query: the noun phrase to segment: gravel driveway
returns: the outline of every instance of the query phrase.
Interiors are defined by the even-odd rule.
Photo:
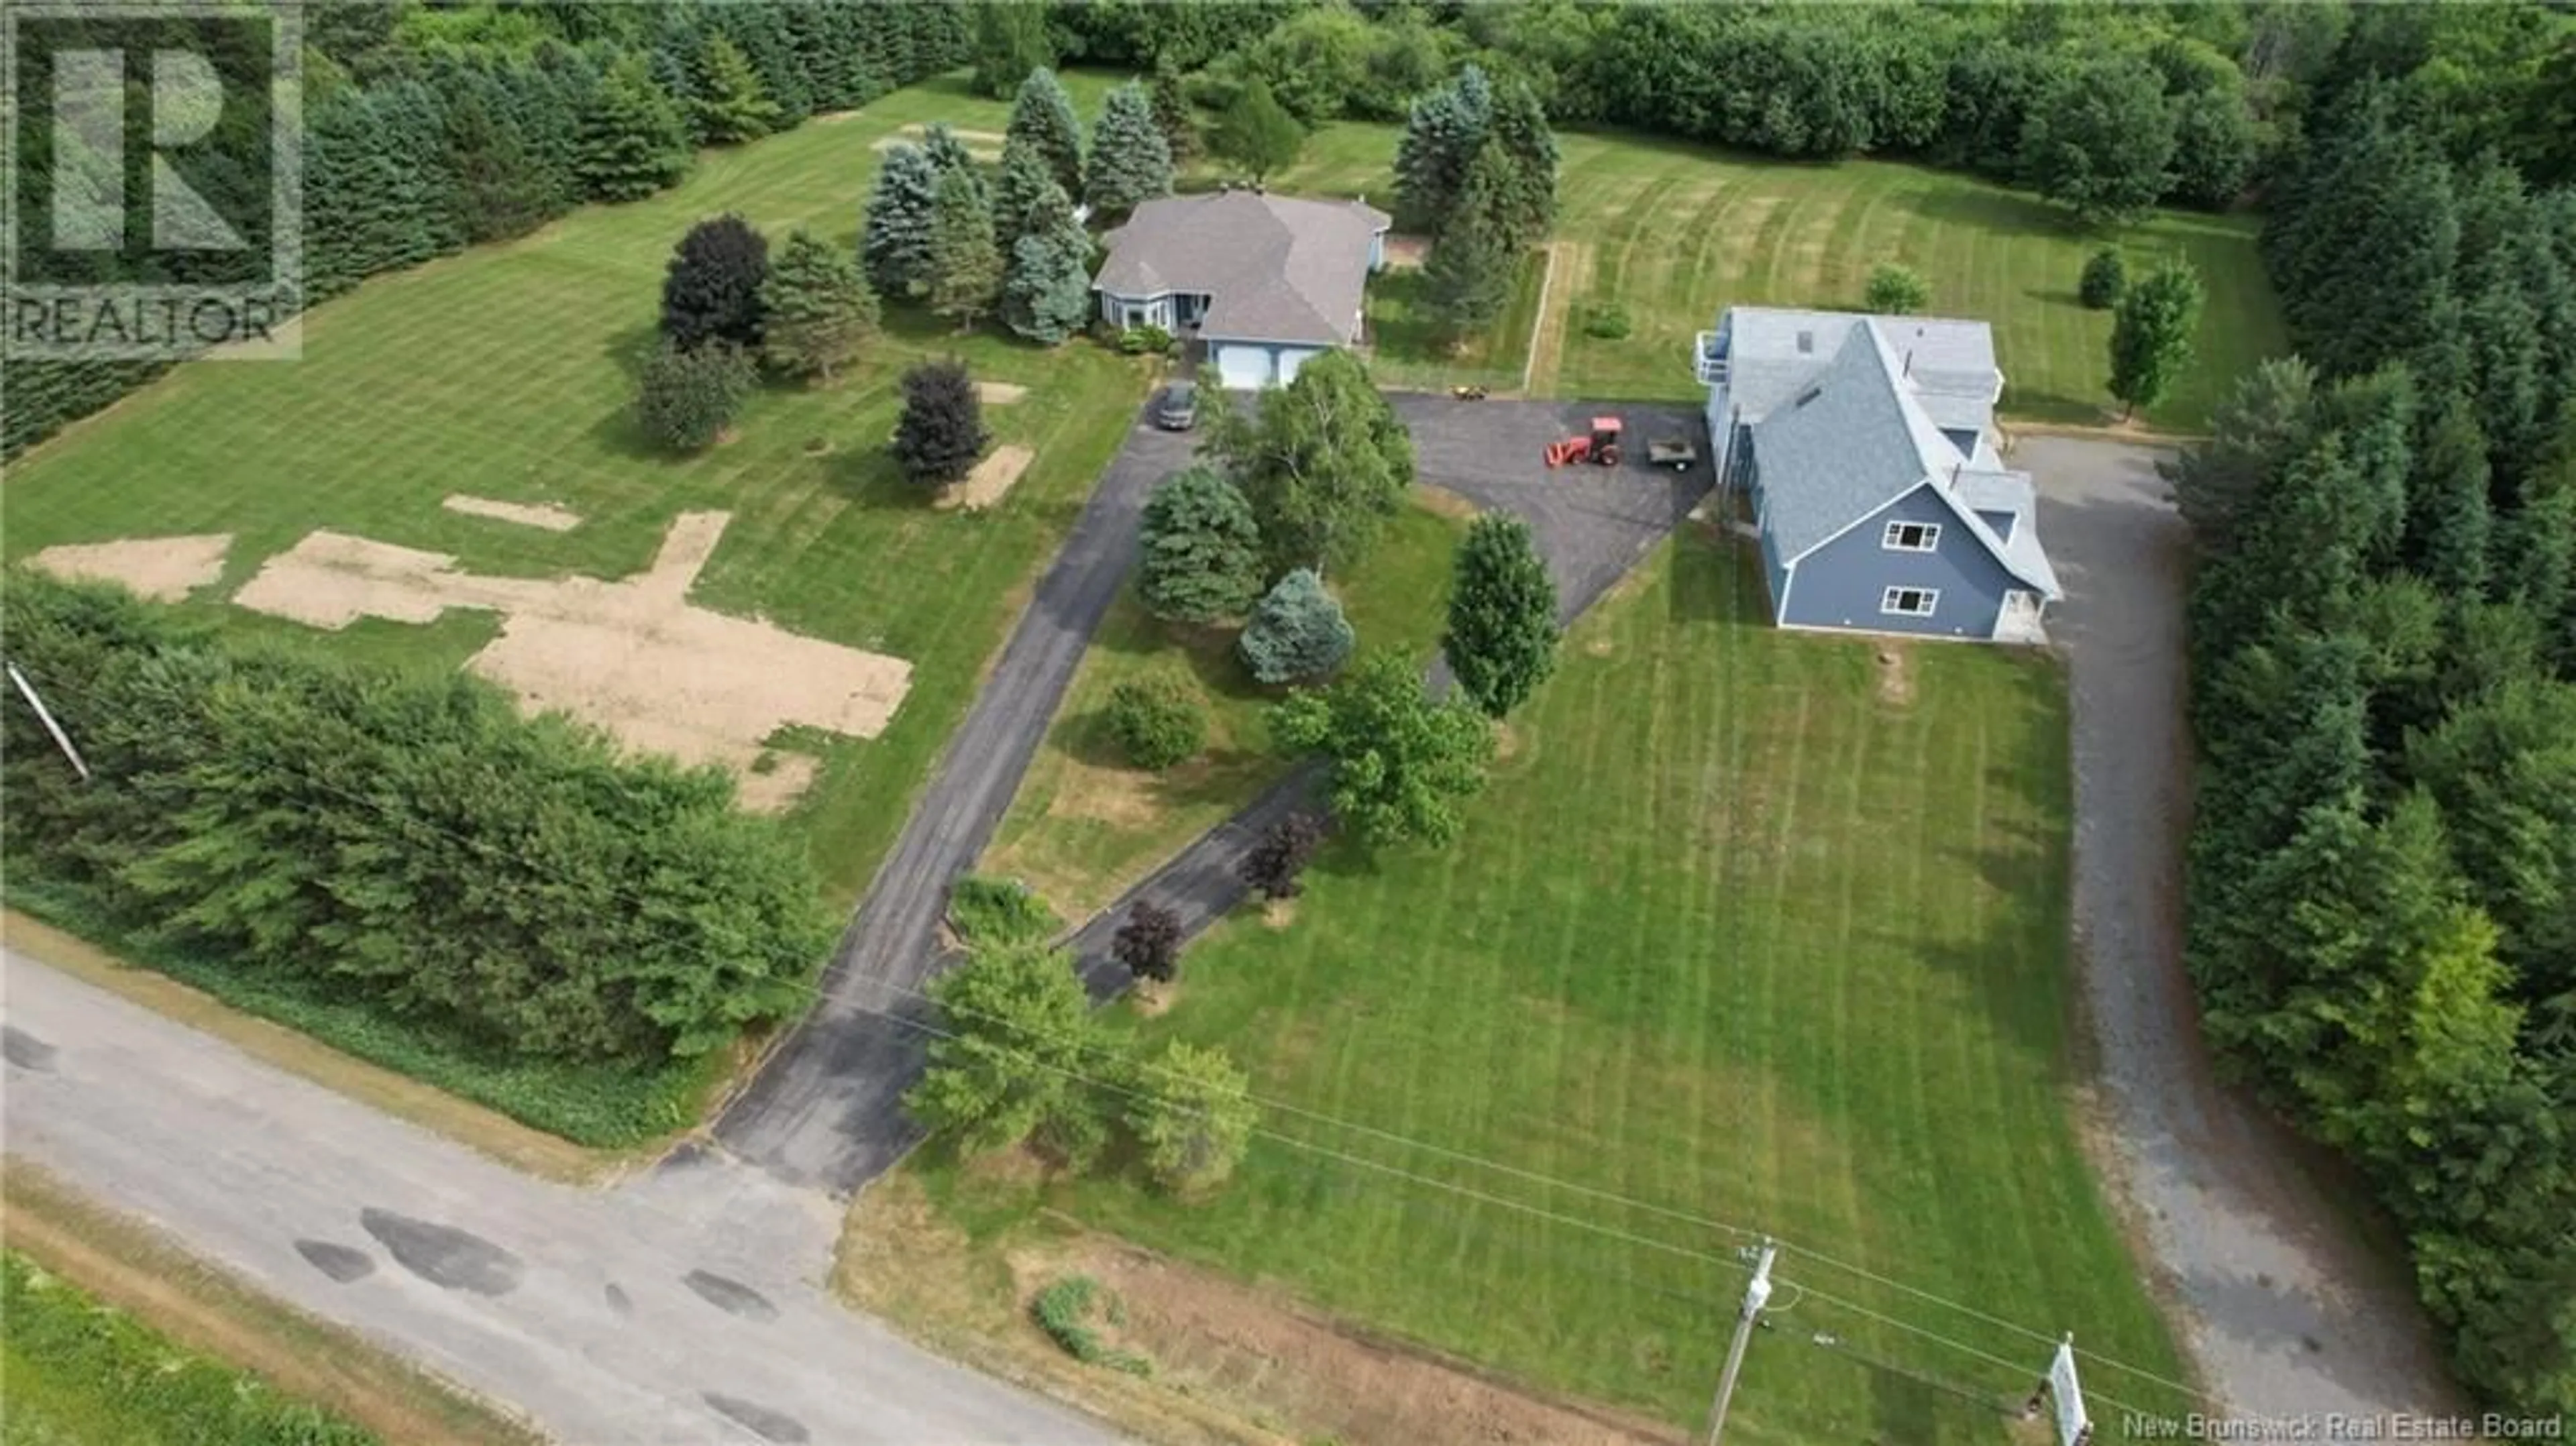
[[[2188,826],[2192,765],[2186,718],[2183,613],[2189,539],[2153,469],[2157,450],[2103,441],[2031,436],[2014,454],[2041,489],[2041,531],[2068,595],[2049,615],[2050,635],[2071,654],[2076,803],[2075,926],[2119,1173],[2159,1266],[2185,1307],[2191,1347],[2209,1387],[2236,1412],[2270,1417],[2438,1411],[2456,1406],[2400,1263],[2357,1236],[2343,1210],[2360,1188],[2342,1168],[2213,1076],[2182,961],[2182,849]],[[2116,1373],[2104,1373],[2101,1389],[2119,1394]]]

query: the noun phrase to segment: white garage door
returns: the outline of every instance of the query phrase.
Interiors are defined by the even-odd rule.
[[[1216,360],[1222,385],[1231,390],[1256,390],[1271,384],[1273,377],[1270,351],[1263,347],[1220,344],[1216,349]]]
[[[1278,365],[1278,381],[1283,386],[1292,381],[1304,363],[1321,354],[1319,349],[1286,349],[1281,353]]]

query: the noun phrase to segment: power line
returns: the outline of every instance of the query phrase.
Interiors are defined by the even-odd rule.
[[[1304,1119],[1555,1190],[1744,1239],[1761,1239],[1762,1231],[1505,1163],[1246,1091],[1245,1099],[1263,1110]],[[1669,1253],[1725,1265],[1740,1263],[1462,1186],[1458,1186],[1257,1127],[1256,1133],[1283,1145],[1475,1198],[1485,1203]],[[2062,1339],[1803,1247],[1784,1237],[1781,1250],[2054,1347]],[[504,858],[520,870],[569,879],[562,871],[539,868],[488,840],[468,835],[431,817],[406,811],[401,819],[489,858]],[[827,994],[818,982],[777,975],[774,980],[818,1004],[842,1006],[946,1039],[958,1037],[923,1021]],[[2218,1397],[2114,1358],[2079,1350],[2082,1358],[2209,1402],[2223,1404]],[[978,1015],[889,978],[863,978],[851,982],[935,1006],[948,1014]],[[392,813],[383,800],[355,791],[306,768],[302,775],[311,785],[382,814]],[[613,880],[571,881],[650,912],[655,902]],[[1138,1099],[1136,1092],[1123,1084],[1075,1075],[1069,1076]],[[1946,1337],[1884,1317],[1874,1317],[1933,1339],[1955,1344]],[[667,941],[697,945],[667,927],[647,926]],[[800,976],[810,961],[774,953]],[[1866,1315],[1867,1310],[1808,1288],[1810,1293]],[[1140,1071],[1167,1073],[1148,1061],[1137,1061]],[[1024,1055],[1026,1061],[1052,1070],[1057,1067]],[[79,698],[82,693],[57,687],[53,691]],[[981,1015],[989,1022],[1008,1024],[997,1016]]]

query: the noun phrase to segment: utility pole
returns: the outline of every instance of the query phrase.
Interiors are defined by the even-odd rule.
[[[1748,1284],[1713,1405],[1705,1446],[1719,1446],[1730,1402],[1750,1337],[1760,1313],[1771,1293],[1770,1272],[1777,1253],[1775,1243],[1767,1236],[1762,1239],[1754,1272]]]
[[[6,663],[5,668],[11,681],[33,710],[38,719],[84,783],[90,781],[90,771],[68,736],[47,708],[30,681],[14,663]]]

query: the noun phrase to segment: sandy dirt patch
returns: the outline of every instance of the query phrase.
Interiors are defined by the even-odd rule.
[[[463,494],[452,494],[443,499],[441,507],[457,513],[519,524],[557,532],[570,531],[584,520],[577,514],[552,504],[521,504]]]
[[[1579,242],[1551,242],[1547,247],[1547,267],[1521,388],[1526,396],[1552,395],[1561,368],[1569,319],[1576,293],[1589,291],[1592,272],[1592,246]]]
[[[145,599],[168,602],[182,601],[190,592],[219,580],[232,539],[231,533],[126,539],[103,543],[60,545],[37,551],[30,560],[39,569],[67,580],[118,582]]]
[[[942,510],[962,508],[971,511],[983,510],[999,502],[1017,481],[1033,459],[1034,453],[1027,447],[1014,444],[1001,447],[981,461],[963,482],[943,489],[935,505]]]
[[[811,755],[777,752],[764,755],[767,766],[752,765],[741,770],[738,781],[738,798],[743,809],[759,813],[778,813],[786,811],[805,791],[819,772],[820,762]]]
[[[1022,401],[1027,395],[1027,387],[1011,383],[990,381],[975,382],[975,390],[980,402],[989,405],[1010,405]]]
[[[1909,703],[1915,698],[1910,655],[1907,650],[1897,645],[1880,645],[1873,656],[1877,671],[1877,695],[1881,701],[1902,706]]]
[[[1002,133],[984,130],[950,127],[951,133],[964,144],[972,157],[978,161],[991,162],[999,159],[1006,138]],[[928,127],[917,123],[905,125],[871,143],[871,150],[882,153],[902,144],[920,145]]]
[[[648,571],[619,581],[487,577],[456,571],[454,558],[326,531],[314,533],[267,562],[233,600],[243,606],[335,631],[364,616],[427,624],[451,607],[484,608],[503,614],[502,631],[466,665],[512,690],[530,712],[558,709],[605,728],[631,747],[729,767],[743,781],[746,807],[783,809],[812,776],[813,762],[773,753],[770,773],[753,773],[768,738],[783,726],[802,725],[864,739],[881,733],[909,688],[908,662],[794,634],[768,622],[719,614],[687,603],[688,588],[717,545],[730,514],[706,511],[677,517]]]
[[[1384,269],[1391,272],[1420,269],[1425,263],[1430,246],[1430,237],[1389,233],[1384,242]]]
[[[1127,1346],[1153,1358],[1158,1376],[1189,1382],[1197,1395],[1254,1403],[1335,1440],[1462,1446],[1466,1443],[1544,1442],[1554,1446],[1618,1446],[1679,1441],[1679,1433],[1600,1408],[1557,1402],[1488,1379],[1474,1369],[1405,1347],[1370,1340],[1262,1291],[1119,1243],[1093,1243],[1076,1264],[1115,1293],[1124,1315],[1113,1333]]]
[[[1414,489],[1414,496],[1418,505],[1435,516],[1462,522],[1473,521],[1482,510],[1471,500],[1461,494],[1434,484],[1418,483]]]

